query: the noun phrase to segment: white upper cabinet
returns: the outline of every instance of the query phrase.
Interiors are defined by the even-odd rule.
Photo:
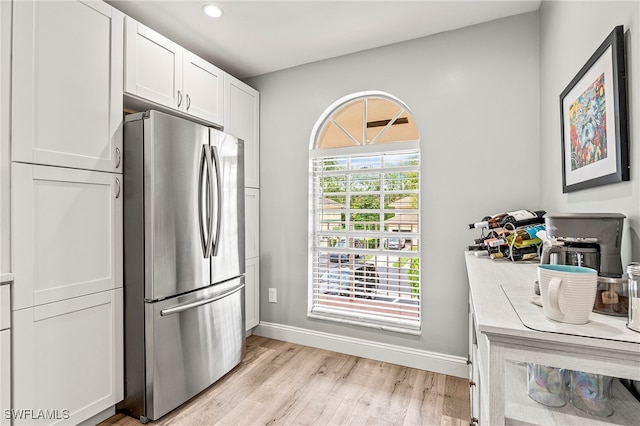
[[[254,89],[237,79],[225,73],[224,80],[224,102],[225,106],[224,119],[224,131],[237,137],[244,140],[245,152],[245,186],[255,188],[259,188],[259,93]]]
[[[223,72],[216,67],[188,51],[184,49],[183,58],[183,84],[185,95],[185,99],[183,102],[185,112],[217,124],[223,124]]]
[[[124,88],[126,92],[165,106],[178,109],[181,107],[183,99],[182,86],[182,59],[183,49],[175,43],[131,18],[126,16],[125,44],[125,75]]]
[[[127,16],[125,36],[125,78],[124,89],[126,93],[216,124],[223,124],[223,72],[219,69],[163,36],[131,18]]]
[[[47,1],[18,1],[13,3],[13,82],[12,105],[12,161],[24,162],[114,172],[122,172],[121,157],[122,148],[123,32],[124,15],[105,3],[72,1],[51,2]]]
[[[122,236],[123,204],[121,190],[121,175],[109,173],[15,163],[12,166],[12,232],[14,285],[12,289],[13,310],[36,306],[98,292],[122,287]]]

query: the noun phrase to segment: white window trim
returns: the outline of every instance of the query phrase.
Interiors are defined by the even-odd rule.
[[[333,103],[320,117],[315,124],[311,133],[309,146],[308,207],[309,214],[308,218],[308,278],[307,282],[308,294],[308,318],[328,321],[413,335],[421,335],[421,320],[417,325],[413,323],[378,321],[374,319],[361,317],[365,321],[360,321],[357,315],[340,314],[330,309],[314,309],[313,276],[314,272],[314,240],[316,232],[315,224],[314,169],[314,159],[321,157],[336,156],[361,155],[369,153],[376,153],[415,150],[420,151],[420,140],[404,141],[384,144],[358,145],[347,147],[320,149],[316,148],[320,132],[328,120],[332,120],[334,112],[348,103],[359,100],[367,96],[387,99],[398,104],[411,115],[410,109],[401,100],[387,93],[376,91],[365,91],[346,96]],[[422,319],[422,293],[423,273],[422,266],[419,270],[420,294],[420,319]],[[422,258],[422,248],[419,247],[418,258]],[[422,222],[419,208],[418,213],[418,223]]]

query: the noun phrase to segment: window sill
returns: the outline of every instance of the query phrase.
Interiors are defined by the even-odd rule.
[[[365,319],[333,314],[326,312],[310,312],[307,314],[307,318],[335,322],[343,324],[353,325],[387,331],[417,336],[421,336],[421,328],[408,325],[396,324],[386,324],[378,322],[372,322]]]

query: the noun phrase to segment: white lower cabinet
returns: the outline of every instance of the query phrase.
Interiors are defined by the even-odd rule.
[[[247,331],[257,326],[259,322],[260,283],[260,276],[259,257],[255,257],[246,260],[245,287],[245,318],[246,320],[245,327]]]
[[[122,287],[122,220],[123,208],[121,190],[122,175],[117,174],[15,163],[12,166],[12,225],[14,285],[13,290],[13,310],[21,309],[115,288]]]
[[[250,330],[259,324],[260,281],[259,276],[259,205],[259,190],[254,188],[245,188],[245,259],[246,271],[245,275],[246,279],[245,292],[245,322],[246,330]]]
[[[10,330],[8,329],[0,331],[0,426],[8,426],[11,424],[10,417],[6,415],[11,406],[10,388],[11,383],[10,356]]]
[[[14,353],[19,355],[13,358],[13,425],[77,424],[114,405],[123,398],[123,314],[122,289],[116,289],[45,305],[14,311],[12,325]]]
[[[245,257],[248,259],[259,256],[259,205],[260,201],[259,194],[259,190],[254,188],[245,188]]]

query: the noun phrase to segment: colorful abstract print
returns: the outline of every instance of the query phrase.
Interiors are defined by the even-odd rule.
[[[603,72],[572,104],[569,109],[570,122],[571,162],[571,171],[576,170],[594,163],[607,157],[606,118],[605,81]]]

